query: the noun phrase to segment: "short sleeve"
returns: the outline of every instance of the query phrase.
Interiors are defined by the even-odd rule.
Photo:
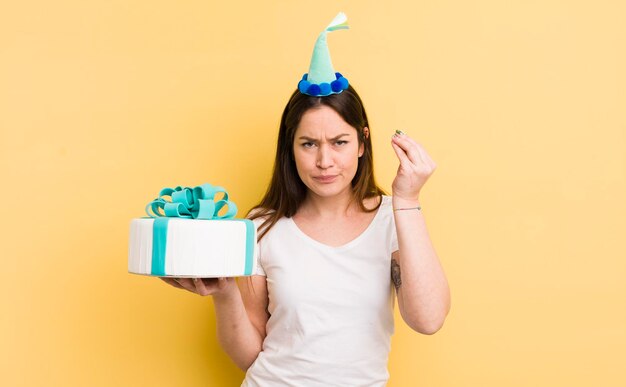
[[[385,232],[387,244],[390,250],[390,255],[395,252],[399,250],[398,241],[396,230],[395,219],[393,212],[392,201],[391,203],[392,198],[389,196],[383,196],[383,201],[381,204],[385,219]]]
[[[398,242],[395,223],[395,219],[392,211],[389,230],[390,234],[389,238],[391,242],[391,253],[393,253],[399,250]]]
[[[391,232],[391,252],[393,253],[399,250],[398,241],[396,232],[395,221],[393,217],[392,216],[391,228],[390,226]]]
[[[396,233],[396,221],[393,215],[393,207],[391,201],[391,196],[384,195],[379,210],[381,213],[380,215],[382,218],[378,224],[380,236],[384,236],[385,247],[390,257],[394,252],[398,251],[398,236]]]

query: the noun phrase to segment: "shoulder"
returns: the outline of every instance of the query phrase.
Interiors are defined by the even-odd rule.
[[[379,226],[388,226],[394,222],[393,210],[392,201],[392,197],[387,195],[380,195],[382,196],[377,196],[366,199],[364,203],[366,208],[370,209],[376,212],[375,219],[374,219]]]
[[[250,210],[246,216],[246,219],[252,220],[256,227],[258,228],[271,218],[275,211],[271,209],[257,207]]]
[[[381,234],[385,236],[389,250],[390,255],[394,252],[398,250],[398,246],[395,222],[393,210],[393,206],[392,197],[387,195],[383,195],[380,206],[378,215],[380,220],[378,224],[382,227]]]
[[[393,229],[395,227],[395,223],[393,211],[392,196],[382,195],[380,205],[377,216],[380,220],[380,224],[387,228]]]
[[[381,205],[387,208],[391,208],[392,206],[392,196],[386,195],[381,195],[382,200]]]
[[[390,208],[392,203],[392,197],[387,195],[379,195],[373,196],[363,199],[363,204],[365,208],[371,211],[375,211],[381,208]]]
[[[259,240],[266,240],[271,234],[275,234],[276,229],[280,229],[287,218],[283,217],[279,218],[276,217],[276,211],[272,209],[258,208],[254,208],[248,212],[246,219],[252,220],[259,236]]]
[[[363,204],[365,208],[369,210],[369,212],[376,212],[376,218],[386,218],[393,217],[392,197],[388,195],[381,195],[379,196],[375,196],[364,199]]]
[[[381,199],[379,211],[381,213],[384,215],[393,215],[392,198],[391,196],[385,195],[381,195]]]

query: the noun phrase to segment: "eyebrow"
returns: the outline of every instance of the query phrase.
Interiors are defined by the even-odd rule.
[[[328,140],[333,141],[335,141],[339,139],[344,136],[349,136],[349,133],[344,133],[330,139]],[[305,136],[301,136],[300,138],[299,136],[299,140],[316,141],[318,140],[316,139]]]

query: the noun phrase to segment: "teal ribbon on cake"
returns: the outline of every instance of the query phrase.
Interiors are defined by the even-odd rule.
[[[178,186],[174,188],[164,188],[159,192],[159,196],[146,206],[146,212],[150,217],[155,218],[153,225],[153,241],[151,275],[165,276],[165,259],[168,223],[171,218],[206,219],[233,220],[237,212],[237,207],[234,202],[228,200],[228,193],[223,187],[215,186],[206,183],[196,187],[186,187]],[[253,237],[254,225],[250,220],[241,219],[246,225],[246,250],[245,275],[250,275],[252,270],[254,242]],[[220,215],[221,210],[226,207],[226,211]],[[215,199],[222,193],[220,200]]]
[[[149,216],[154,218],[163,217],[172,217],[202,219],[226,219],[233,218],[237,212],[237,207],[234,202],[228,200],[228,193],[223,187],[215,186],[206,183],[193,188],[178,186],[174,188],[163,188],[160,192],[158,197],[146,206],[146,212]],[[215,196],[222,193],[223,197],[219,200],[215,202]],[[217,214],[227,205],[227,211],[221,215]],[[167,201],[167,196],[171,199]]]

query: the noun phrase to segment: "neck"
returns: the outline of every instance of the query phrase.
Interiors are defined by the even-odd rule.
[[[345,216],[357,209],[358,212],[358,204],[354,199],[352,192],[348,189],[340,194],[332,197],[321,197],[309,191],[305,200],[302,204],[298,212],[303,212],[309,215],[325,218],[334,218],[338,216]]]

